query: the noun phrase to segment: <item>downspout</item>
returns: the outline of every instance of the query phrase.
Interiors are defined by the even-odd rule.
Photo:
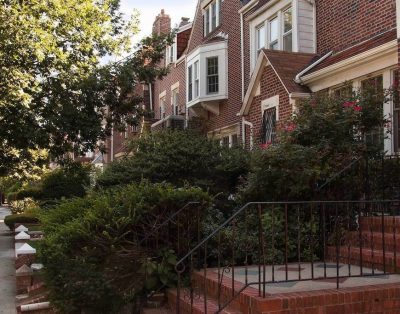
[[[242,103],[244,99],[244,87],[245,83],[244,82],[245,78],[244,69],[244,21],[243,12],[240,13],[241,31],[241,70],[242,88],[242,92],[241,90],[242,96]]]
[[[150,111],[153,111],[153,102],[152,87],[152,83],[150,83],[148,84],[149,90],[150,106]]]
[[[310,70],[332,55],[333,53],[333,51],[331,51],[316,61],[306,68],[296,75],[295,80],[296,83],[301,84],[303,83],[301,76],[302,76]]]
[[[242,138],[243,146],[245,147],[246,138],[245,127],[248,126],[250,127],[250,136],[249,141],[250,139],[249,147],[251,151],[253,148],[253,129],[254,127],[252,122],[246,121],[244,117],[242,117]]]
[[[40,302],[42,303],[38,303],[22,305],[21,306],[20,308],[21,312],[28,312],[42,310],[49,309],[50,307],[50,303],[48,302]]]

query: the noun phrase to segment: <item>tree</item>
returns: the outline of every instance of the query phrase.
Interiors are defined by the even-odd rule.
[[[33,150],[48,149],[51,158],[57,158],[70,151],[82,152],[94,149],[100,139],[104,139],[110,131],[112,125],[120,126],[125,124],[124,118],[132,123],[141,99],[132,92],[142,78],[149,82],[156,77],[166,73],[166,69],[158,66],[164,48],[171,36],[158,36],[145,39],[136,48],[135,53],[123,61],[113,65],[100,66],[103,56],[119,53],[128,49],[131,36],[137,32],[137,14],[129,22],[125,22],[119,10],[119,0],[43,0],[29,1],[9,0],[1,3],[0,10],[0,172],[7,173],[16,165],[22,161],[31,159]]]

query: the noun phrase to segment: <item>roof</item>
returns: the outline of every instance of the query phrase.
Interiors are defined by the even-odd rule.
[[[242,107],[240,111],[240,115],[246,115],[251,105],[254,96],[254,92],[261,78],[265,68],[265,66],[270,65],[286,90],[287,94],[298,93],[310,93],[308,87],[297,84],[294,80],[297,74],[302,70],[314,62],[319,57],[315,54],[287,52],[283,51],[263,49],[263,53],[260,54],[248,88],[246,94]]]
[[[283,51],[273,50],[264,49],[264,53],[268,60],[271,65],[274,69],[288,93],[310,93],[308,87],[298,84],[294,80],[298,73],[309,65],[313,63],[319,57],[315,54],[305,53],[296,53]]]
[[[394,40],[397,38],[397,33],[396,29],[392,29],[376,36],[366,41],[362,42],[344,50],[334,53],[312,69],[303,75],[306,75],[317,71],[337,63],[350,58],[367,51],[374,48],[378,47]]]

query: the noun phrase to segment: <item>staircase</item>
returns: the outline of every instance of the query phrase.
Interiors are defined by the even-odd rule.
[[[396,273],[400,272],[400,216],[384,216],[382,217],[361,217],[358,231],[350,231],[345,234],[339,246],[328,246],[326,254],[329,261],[336,262],[337,260],[336,255],[339,251],[339,263],[355,265],[362,267],[366,267],[385,272]]]

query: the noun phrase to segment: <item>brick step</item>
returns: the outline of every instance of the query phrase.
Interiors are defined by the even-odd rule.
[[[383,250],[383,238],[385,242],[385,250],[392,252],[397,251],[395,252],[400,252],[400,234],[386,233],[383,234],[380,232],[361,231],[361,236],[362,242],[362,247],[365,248],[377,250]],[[358,231],[353,231],[348,233],[347,237],[345,240],[346,244],[352,246],[356,247],[360,247],[360,235]]]
[[[400,254],[396,254],[396,255],[392,252],[386,252],[383,254],[383,250],[373,250],[365,248],[361,249],[362,259],[362,266],[376,269],[383,270],[384,260],[385,255],[385,263],[387,272],[395,272],[400,270]],[[353,265],[360,266],[360,247],[350,247],[350,249],[346,246],[341,246],[339,249],[339,258],[340,262],[345,264],[349,263]],[[336,260],[336,247],[328,247],[326,254],[328,260],[335,262]]]
[[[181,314],[201,314],[205,313],[212,314],[217,313],[219,308],[217,300],[207,295],[206,303],[205,301],[204,295],[195,295],[193,298],[193,305],[189,295],[189,289],[182,289],[180,292],[180,299],[179,306]],[[171,289],[167,291],[168,303],[171,309],[175,314],[177,311],[177,289]],[[228,308],[221,311],[220,313],[225,314],[242,314],[244,313],[235,309]]]
[[[382,217],[376,216],[373,216],[369,217],[361,217],[360,222],[360,229],[363,231],[382,232]],[[383,218],[383,222],[384,232],[387,233],[392,233],[394,232],[399,233],[400,231],[400,216],[386,216]]]

